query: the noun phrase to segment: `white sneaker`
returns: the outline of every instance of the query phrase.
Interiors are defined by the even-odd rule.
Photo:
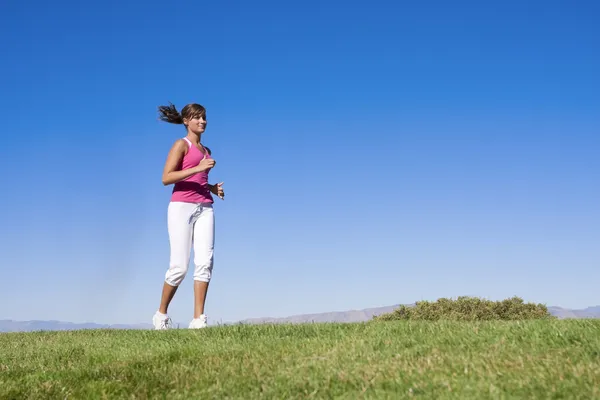
[[[189,325],[189,329],[199,329],[206,328],[207,326],[207,316],[203,314],[198,318],[195,318],[191,321]]]
[[[153,323],[155,330],[164,330],[171,329],[172,327],[172,322],[170,318],[167,314],[162,314],[157,311],[154,315],[153,318]]]

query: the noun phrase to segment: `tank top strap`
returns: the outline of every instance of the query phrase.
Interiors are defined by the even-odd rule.
[[[186,137],[182,138],[188,143],[188,148],[191,148],[192,144],[190,140]]]

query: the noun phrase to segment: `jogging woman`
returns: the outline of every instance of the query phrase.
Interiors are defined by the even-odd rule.
[[[170,261],[163,285],[160,305],[153,318],[154,329],[170,329],[173,323],[168,315],[168,307],[178,287],[186,276],[191,255],[192,247],[194,251],[194,315],[189,325],[190,329],[203,328],[207,326],[207,317],[204,312],[206,296],[213,268],[214,232],[213,194],[224,200],[223,182],[213,185],[208,183],[209,171],[216,165],[209,149],[200,143],[207,124],[205,107],[195,103],[186,105],[179,113],[174,105],[159,106],[159,119],[166,122],[185,125],[187,132],[186,136],[175,141],[170,150],[163,170],[162,181],[164,185],[174,185],[167,213],[167,220],[170,248]]]

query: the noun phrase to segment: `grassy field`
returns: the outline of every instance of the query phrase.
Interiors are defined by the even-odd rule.
[[[600,399],[600,320],[555,320],[518,322],[418,322],[414,321],[372,322],[361,324],[332,324],[233,326],[215,327],[202,330],[142,331],[97,330],[90,331],[14,333],[0,334],[0,399],[28,399],[69,398],[88,399],[111,398],[222,399],[365,398],[398,399],[406,398],[451,399]]]

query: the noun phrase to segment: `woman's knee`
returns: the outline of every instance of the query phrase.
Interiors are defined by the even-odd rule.
[[[169,285],[174,286],[179,286],[184,279],[187,273],[187,266],[179,265],[172,265],[167,271],[165,276],[165,280]]]
[[[213,252],[211,251],[203,258],[197,258],[195,261],[194,280],[206,282],[210,281],[212,277],[213,265]]]

